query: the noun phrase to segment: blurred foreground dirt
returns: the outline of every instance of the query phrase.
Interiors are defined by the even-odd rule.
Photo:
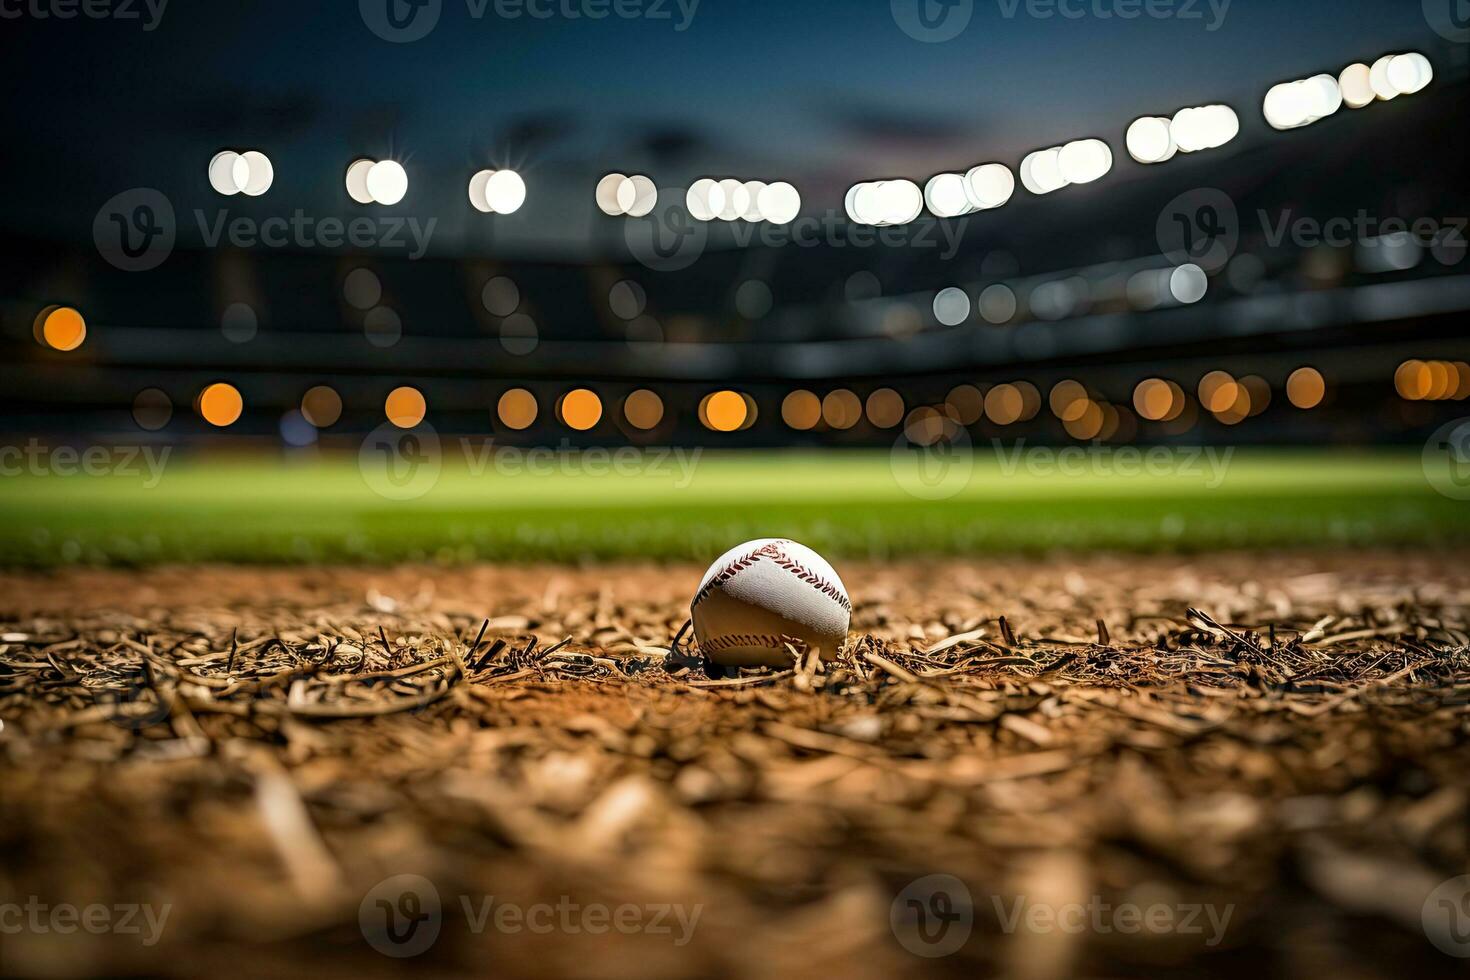
[[[1470,949],[1470,901],[1440,884],[1470,871],[1470,562],[1392,553],[870,564],[840,567],[856,609],[844,660],[710,682],[685,652],[668,654],[702,569],[692,567],[295,569],[187,568],[0,576],[0,974],[388,975],[404,968],[482,976],[1010,976],[1461,975]]]

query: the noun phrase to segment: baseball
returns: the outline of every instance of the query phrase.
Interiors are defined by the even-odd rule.
[[[693,627],[700,652],[713,663],[727,667],[788,666],[793,662],[788,643],[800,651],[816,648],[824,661],[835,658],[846,641],[852,606],[840,577],[824,559],[806,546],[784,539],[759,539],[736,546],[716,560],[705,574],[691,603]]]

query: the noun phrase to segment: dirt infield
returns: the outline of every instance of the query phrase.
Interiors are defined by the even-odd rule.
[[[404,968],[477,976],[1048,976],[1457,975],[1470,951],[1470,907],[1447,881],[1470,869],[1470,564],[1401,554],[1281,554],[842,566],[854,604],[853,638],[842,661],[709,682],[687,651],[668,653],[702,569],[696,567],[81,570],[0,578],[0,972],[387,976]]]

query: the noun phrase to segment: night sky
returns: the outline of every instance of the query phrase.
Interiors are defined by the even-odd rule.
[[[1164,18],[1034,17],[1008,0],[976,0],[968,26],[953,40],[925,44],[903,33],[887,0],[700,0],[690,19],[675,0],[657,0],[667,18],[503,18],[491,6],[477,19],[465,0],[444,0],[436,26],[423,40],[395,45],[374,36],[355,0],[222,2],[172,0],[155,27],[143,0],[129,0],[137,19],[37,18],[32,10],[53,0],[4,0],[4,129],[10,231],[84,240],[99,203],[121,189],[149,185],[187,203],[209,202],[204,166],[217,149],[258,147],[272,156],[278,178],[269,196],[232,205],[283,213],[299,207],[326,214],[347,210],[341,173],[356,155],[403,160],[413,183],[403,207],[469,220],[463,185],[480,166],[515,166],[531,188],[526,207],[501,223],[506,236],[575,244],[590,234],[593,185],[608,170],[649,174],[661,185],[681,185],[702,174],[790,180],[802,189],[806,211],[841,207],[841,191],[854,180],[898,174],[915,178],[992,159],[1015,165],[1026,150],[1093,134],[1121,149],[1123,131],[1132,118],[1207,102],[1232,103],[1243,118],[1239,150],[1272,135],[1260,120],[1260,96],[1268,85],[1398,50],[1431,50],[1444,43],[1431,31],[1419,3],[1367,0],[1234,0],[1225,8],[1179,0],[1189,15]],[[584,0],[536,0],[560,10]]]

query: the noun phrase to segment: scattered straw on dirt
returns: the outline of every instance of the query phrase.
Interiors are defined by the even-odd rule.
[[[709,682],[687,652],[668,652],[701,569],[689,567],[81,571],[0,578],[0,905],[168,909],[159,934],[57,929],[47,915],[0,938],[0,973],[164,972],[388,975],[400,966],[383,913],[427,914],[440,932],[412,964],[435,973],[507,976],[894,975],[901,971],[1020,976],[1333,971],[1343,977],[1448,973],[1455,962],[1433,948],[1420,921],[1426,895],[1470,866],[1470,569],[1436,558],[1347,554],[859,565],[841,569],[855,603],[852,641],[842,660]],[[934,924],[958,907],[919,880],[938,873],[965,882],[974,928],[951,955],[931,959]],[[441,904],[433,915],[381,882],[406,873],[428,879]],[[1012,915],[1078,906],[1088,917],[1079,930]],[[1122,921],[1124,907],[1173,910],[1166,929]]]

